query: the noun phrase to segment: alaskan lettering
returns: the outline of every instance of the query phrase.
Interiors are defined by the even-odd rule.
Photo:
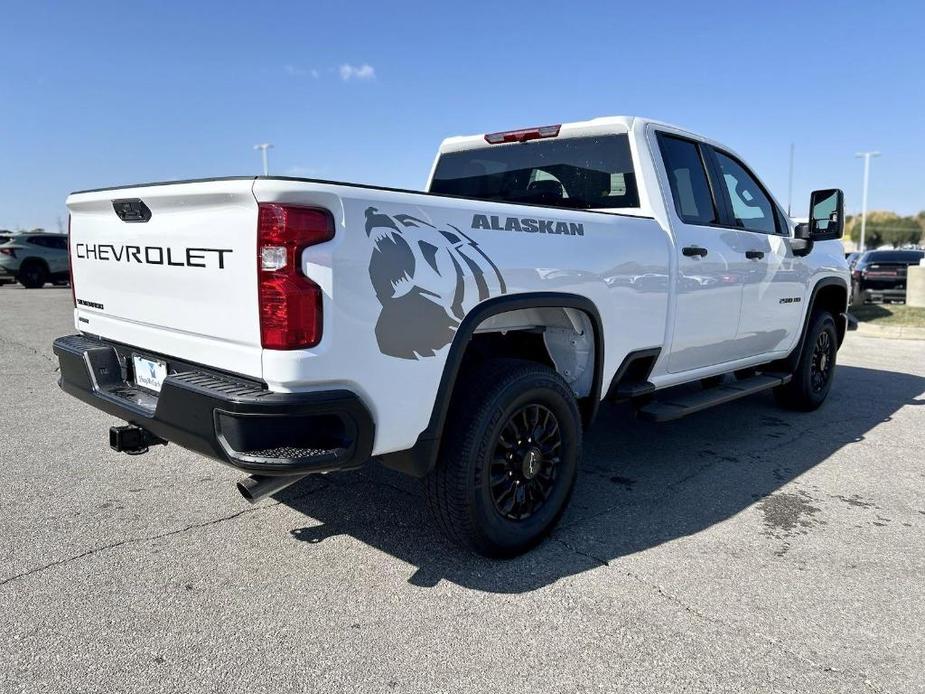
[[[510,217],[503,217],[496,215],[473,214],[471,228],[477,230],[485,230],[515,232],[540,233],[552,235],[579,236],[584,236],[584,228],[582,223],[568,222],[545,219]]]

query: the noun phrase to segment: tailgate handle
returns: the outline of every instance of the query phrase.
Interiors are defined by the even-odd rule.
[[[149,221],[151,217],[151,211],[141,199],[120,199],[112,201],[113,209],[122,221],[133,223],[143,223]]]

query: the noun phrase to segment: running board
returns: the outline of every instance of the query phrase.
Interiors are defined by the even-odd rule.
[[[788,383],[792,377],[788,374],[762,374],[724,384],[693,393],[680,393],[675,396],[667,395],[665,400],[659,400],[646,404],[638,410],[639,416],[644,419],[657,422],[671,421],[700,411]]]

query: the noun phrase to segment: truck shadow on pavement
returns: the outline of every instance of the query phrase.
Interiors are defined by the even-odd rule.
[[[416,567],[408,579],[414,586],[431,587],[444,580],[469,588],[488,592],[515,593],[538,589],[562,578],[610,564],[621,557],[697,533],[748,509],[757,514],[770,497],[810,504],[814,499],[812,486],[791,488],[796,494],[774,493],[841,449],[863,440],[868,431],[889,419],[902,407],[924,405],[925,378],[902,373],[841,366],[828,402],[815,413],[795,413],[779,409],[767,393],[661,425],[633,419],[629,407],[604,405],[593,429],[586,435],[583,462],[569,509],[550,538],[530,553],[508,561],[490,561],[462,551],[445,540],[428,520],[420,483],[377,466],[296,485],[276,498],[318,522],[291,531],[293,539],[317,544],[332,536],[348,535]],[[781,554],[781,543],[765,512],[763,539],[770,553]],[[795,522],[783,508],[783,520],[770,519],[786,529]],[[866,503],[853,495],[849,501]]]

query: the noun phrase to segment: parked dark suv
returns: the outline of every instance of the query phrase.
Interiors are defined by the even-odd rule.
[[[917,265],[925,255],[924,250],[881,250],[864,252],[856,261],[852,269],[852,296],[855,304],[878,299],[884,301],[905,301],[907,268],[911,265]]]

